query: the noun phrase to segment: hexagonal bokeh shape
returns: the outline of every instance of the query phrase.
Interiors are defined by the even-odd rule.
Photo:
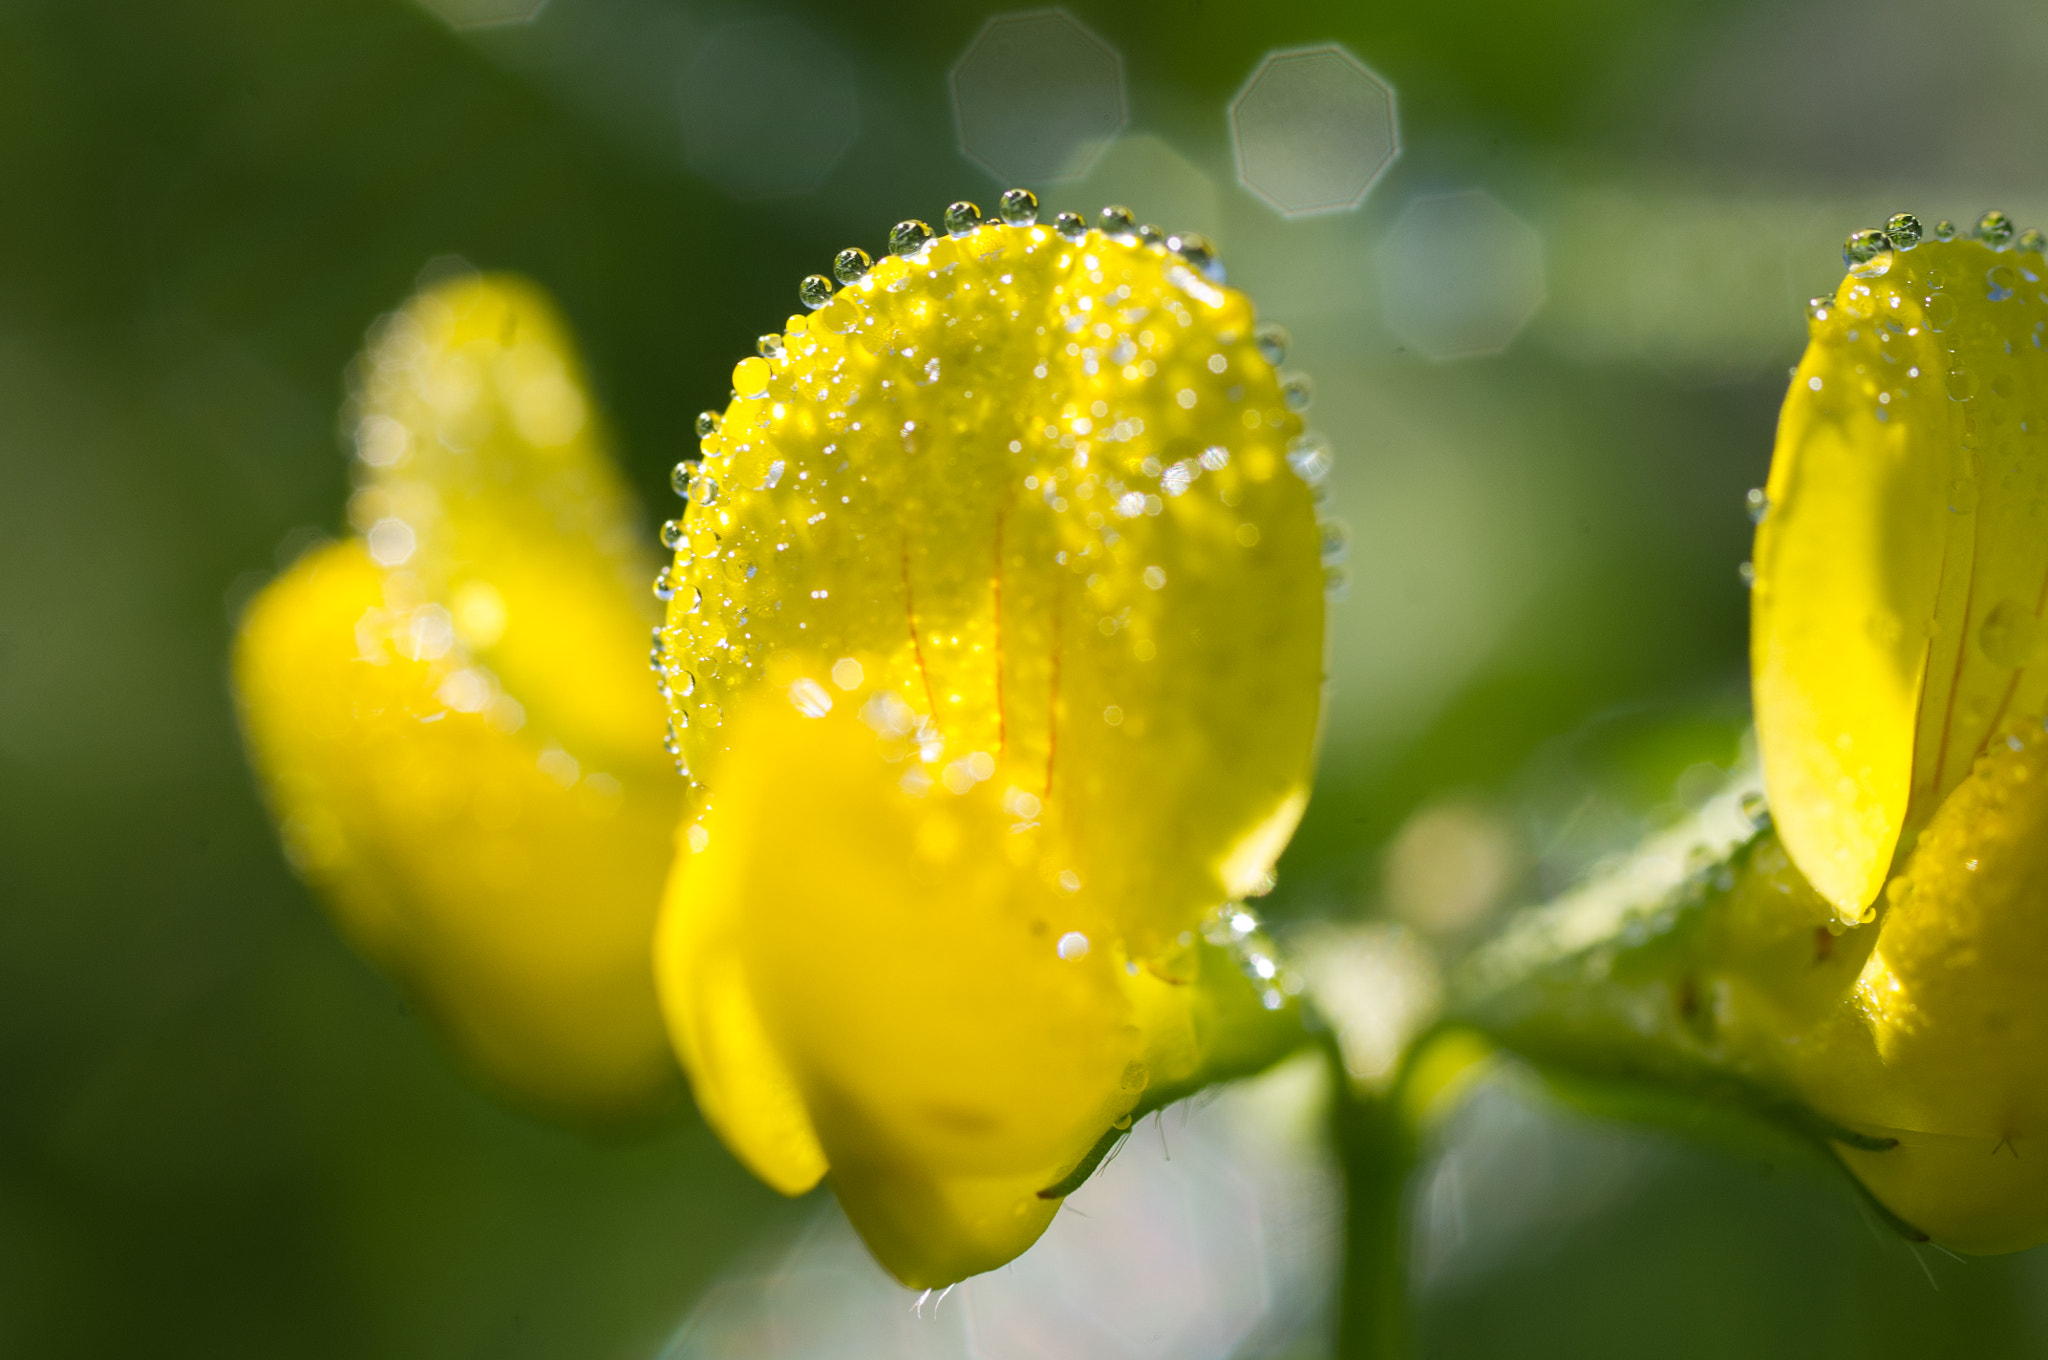
[[[421,0],[422,5],[456,30],[484,29],[529,24],[536,20],[550,0]]]
[[[1119,53],[1063,9],[1052,9],[997,15],[986,22],[952,68],[949,79],[960,151],[1007,184],[1044,184],[1084,175],[1128,118]]]
[[[736,198],[755,199],[797,195],[816,190],[859,136],[859,104],[852,68],[820,36],[796,20],[781,17],[728,24],[710,33],[695,53],[681,82],[681,117],[688,164]]]
[[[1431,358],[1443,359],[1503,351],[1545,301],[1543,242],[1536,230],[1482,189],[1418,196],[1406,206],[1377,250],[1377,271],[1386,323],[1402,340]]]
[[[1241,183],[1286,215],[1304,215],[1355,208],[1399,154],[1395,98],[1393,88],[1342,47],[1330,44],[1268,53],[1230,104],[1230,121]]]

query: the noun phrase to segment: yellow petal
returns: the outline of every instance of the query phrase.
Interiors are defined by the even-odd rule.
[[[1997,739],[1927,825],[1903,871],[1891,886],[1875,943],[1831,1025],[1820,1026],[1794,1046],[1772,1046],[1791,1060],[1802,1094],[1826,1115],[1865,1135],[1898,1141],[1888,1150],[1843,1148],[1844,1159],[1872,1191],[1903,1219],[1952,1247],[1982,1253],[2013,1251],[2048,1241],[2048,988],[2048,917],[2040,911],[2048,880],[2048,738],[2031,722],[2022,750]]]
[[[799,686],[924,736],[934,780],[989,785],[1045,827],[1135,957],[1151,959],[1218,904],[1249,889],[1278,856],[1305,803],[1320,705],[1323,618],[1321,540],[1309,488],[1288,466],[1302,427],[1255,342],[1251,304],[1169,256],[1092,232],[1075,244],[1042,227],[992,225],[883,262],[813,315],[791,318],[774,359],[747,359],[733,374],[736,393],[696,473],[666,630],[674,718],[691,771],[722,797],[727,714],[751,692]],[[1304,467],[1324,456],[1298,447]]]
[[[539,728],[606,765],[648,760],[650,713],[659,743],[660,707],[641,661],[656,611],[646,585],[654,569],[635,505],[607,451],[580,363],[558,316],[537,287],[516,277],[478,274],[431,288],[379,325],[354,373],[355,430],[363,484],[350,503],[350,518],[381,562],[417,577],[425,597],[448,609],[459,638],[518,697]]]
[[[526,284],[489,278],[464,280],[425,294],[383,325],[357,371],[362,485],[350,509],[366,536],[311,553],[251,604],[236,644],[235,681],[246,737],[297,867],[324,895],[351,939],[410,988],[487,1078],[515,1097],[574,1117],[626,1117],[668,1097],[677,1085],[653,993],[648,941],[685,789],[659,752],[663,716],[644,667],[643,564],[633,560],[631,507],[594,436],[573,357],[548,308]]]
[[[802,1190],[830,1166],[834,1189],[880,1260],[908,1285],[943,1285],[1011,1259],[1043,1231],[1058,1203],[1039,1192],[1057,1184],[1152,1083],[1187,1077],[1197,1054],[1185,989],[1128,966],[1100,891],[1061,882],[1062,863],[1042,827],[1021,826],[986,783],[957,795],[922,778],[914,745],[862,722],[843,705],[814,718],[804,697],[757,691],[728,722],[734,756],[722,766],[717,805],[704,820],[702,850],[679,857],[656,949],[667,1014],[705,1116],[751,1168],[784,1191]]]
[[[1794,861],[1845,921],[1864,919],[1898,851],[1961,779],[2003,718],[2048,702],[2048,668],[2041,665],[2040,617],[2048,599],[2048,460],[2043,457],[2044,423],[2048,423],[2048,293],[2042,256],[1958,240],[1895,253],[1882,275],[1847,278],[1822,318],[1785,402],[1768,489],[1770,510],[1757,535],[1751,659],[1759,738],[1774,816]]]

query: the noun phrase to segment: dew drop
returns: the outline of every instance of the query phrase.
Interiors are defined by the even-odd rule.
[[[664,522],[660,527],[659,536],[662,545],[671,550],[679,550],[687,540],[687,532],[682,520],[671,519]]]
[[[670,485],[675,494],[680,497],[687,497],[690,482],[698,465],[692,459],[675,463],[670,476]]]
[[[1285,327],[1274,323],[1259,326],[1254,335],[1254,343],[1260,354],[1269,364],[1276,367],[1286,360],[1291,346],[1291,336]]]
[[[1980,217],[1976,225],[1975,236],[1993,249],[2002,251],[2010,247],[2016,232],[2016,226],[2007,215],[1997,210],[1989,210]]]
[[[1930,330],[1937,332],[1945,331],[1954,323],[1957,313],[1957,307],[1953,299],[1943,294],[1934,294],[1927,299],[1924,308],[1925,319]]]
[[[839,252],[834,258],[832,266],[833,275],[842,284],[851,285],[866,275],[872,268],[873,260],[862,248],[850,247]]]
[[[1180,256],[1189,266],[1214,282],[1222,279],[1222,267],[1212,242],[1202,234],[1189,232],[1169,237],[1166,244],[1168,250]]]
[[[1144,246],[1164,249],[1167,238],[1164,230],[1153,224],[1146,224],[1139,227],[1136,232],[1138,243]]]
[[[814,679],[804,677],[792,682],[788,692],[791,703],[804,717],[821,718],[832,710],[833,701],[828,691]]]
[[[2017,286],[2017,278],[2012,268],[2002,265],[1997,265],[1986,271],[1986,296],[1989,301],[1998,302],[2008,300],[2013,297]]]
[[[1987,614],[1978,631],[1978,641],[1984,655],[1996,665],[2013,669],[2028,665],[2040,650],[2041,628],[2031,609],[2019,600],[2006,598]]]
[[[1843,259],[1851,275],[1860,278],[1878,277],[1887,272],[1892,264],[1893,254],[1891,243],[1881,229],[1861,229],[1850,234],[1843,247]]]
[[[1884,232],[1896,250],[1909,251],[1919,244],[1922,238],[1922,226],[1917,217],[1909,213],[1898,213],[1888,219]]]
[[[718,432],[722,423],[722,415],[716,411],[706,410],[698,414],[695,419],[695,433],[699,439],[707,438]]]
[[[1309,432],[1290,441],[1286,455],[1288,466],[1304,483],[1317,487],[1326,479],[1334,464],[1332,449],[1326,437],[1317,432]]]
[[[1744,586],[1753,589],[1757,580],[1757,573],[1753,562],[1745,561],[1738,564],[1737,573]]]
[[[665,565],[653,580],[652,588],[654,596],[659,600],[665,602],[673,598],[676,591],[671,568]]]
[[[1281,381],[1281,393],[1284,403],[1290,411],[1299,412],[1306,410],[1312,403],[1314,391],[1313,382],[1304,374],[1284,375]]]
[[[1054,229],[1064,239],[1072,243],[1079,243],[1085,236],[1087,229],[1085,221],[1077,212],[1060,212],[1055,218]]]
[[[717,503],[720,489],[716,480],[707,474],[701,473],[692,480],[689,497],[692,504],[702,507],[708,507]]]
[[[2048,253],[2048,234],[2044,234],[2040,229],[2029,228],[2018,236],[2016,244],[2020,250],[2038,254]]]
[[[1745,506],[1748,517],[1753,524],[1762,524],[1768,515],[1771,508],[1771,504],[1767,494],[1762,487],[1748,489],[1745,495]]]
[[[1324,594],[1330,601],[1340,601],[1348,597],[1351,581],[1351,574],[1348,568],[1342,564],[1329,564],[1324,567]]]
[[[822,275],[813,274],[805,277],[799,284],[799,297],[803,306],[814,311],[824,306],[832,299],[833,291],[832,281]]]
[[[953,238],[966,235],[980,227],[982,216],[979,207],[970,201],[962,200],[951,203],[945,210],[942,220],[947,234]]]
[[[767,334],[759,337],[756,344],[757,353],[764,359],[772,360],[782,358],[785,352],[785,346],[783,336],[779,334]]]
[[[1112,204],[1101,209],[1098,221],[1099,227],[1106,236],[1128,243],[1136,238],[1136,225],[1134,215],[1127,207]]]
[[[1944,219],[1937,222],[1933,232],[1935,239],[1946,242],[1955,239],[1958,233],[1956,226],[1950,221]]]
[[[741,360],[732,371],[732,386],[736,394],[743,399],[755,399],[765,396],[772,371],[766,361],[757,357]]]
[[[1089,951],[1090,943],[1086,935],[1077,931],[1069,931],[1060,936],[1056,945],[1056,951],[1059,958],[1065,961],[1076,961],[1086,957]]]
[[[1823,322],[1827,320],[1833,308],[1833,298],[1826,296],[1817,296],[1808,300],[1806,307],[1809,320],[1813,322]]]
[[[1329,519],[1319,522],[1321,550],[1321,559],[1326,565],[1340,562],[1348,555],[1350,536],[1347,526],[1341,520]]]
[[[912,255],[925,248],[934,238],[934,233],[929,225],[920,220],[907,219],[894,225],[888,233],[888,249],[892,255],[901,256]]]

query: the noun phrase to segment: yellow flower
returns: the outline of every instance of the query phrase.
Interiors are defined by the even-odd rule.
[[[1788,859],[1766,844],[1736,896],[1728,939],[1741,942],[1720,1018],[1733,1052],[1841,1129],[1840,1154],[1874,1194],[1909,1224],[1965,1251],[2006,1252],[2048,1240],[2048,815],[2048,681],[2039,622],[2048,593],[2048,281],[2038,232],[2012,243],[2012,224],[1991,213],[1974,239],[1916,242],[1917,224],[1894,218],[1892,242],[1868,232],[1851,239],[1852,272],[1833,299],[1815,303],[1812,341],[1785,406],[1757,548],[1753,646],[1758,733],[1773,815]]]
[[[647,944],[685,792],[659,751],[663,718],[643,663],[651,611],[631,500],[605,453],[567,335],[532,287],[504,277],[470,277],[428,290],[380,327],[354,374],[358,485],[349,513],[363,536],[312,551],[254,601],[242,623],[233,669],[245,732],[296,867],[323,892],[349,938],[406,984],[485,1077],[525,1102],[584,1119],[631,1116],[665,1100],[678,1085],[654,998]]]
[[[1145,245],[1112,213],[1104,231],[1035,225],[1029,195],[1012,192],[1000,224],[956,204],[943,237],[906,222],[882,263],[841,255],[842,289],[807,279],[802,314],[733,371],[733,404],[702,419],[703,461],[677,470],[691,503],[663,533],[675,549],[662,660],[678,758],[704,792],[671,878],[656,948],[662,1003],[701,1109],[741,1159],[777,1189],[796,1194],[826,1175],[880,1260],[908,1284],[941,1285],[1009,1260],[1042,1232],[1068,1182],[1120,1119],[1213,1070],[1232,1041],[1216,1014],[1234,983],[1196,935],[1218,906],[1257,888],[1305,806],[1322,682],[1323,570],[1311,486],[1328,459],[1292,410],[1306,391],[1275,374],[1247,299],[1211,280],[1200,242]]]
[[[1795,862],[1846,923],[1867,919],[1897,856],[1963,778],[2001,722],[2048,706],[2040,617],[2048,598],[2048,352],[2048,287],[2036,233],[2011,247],[2012,224],[1993,213],[1985,239],[1931,240],[1907,251],[1871,234],[1855,248],[1865,256],[1832,299],[1814,304],[1811,343],[1785,402],[1756,550],[1752,649],[1756,716],[1767,785],[1780,833]]]

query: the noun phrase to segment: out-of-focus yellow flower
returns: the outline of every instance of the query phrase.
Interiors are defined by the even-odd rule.
[[[1247,299],[1211,280],[1199,242],[1146,246],[1111,213],[1105,231],[1034,225],[1028,195],[1008,195],[1009,223],[952,212],[946,236],[904,223],[881,264],[843,254],[840,288],[807,279],[803,314],[735,369],[732,406],[702,420],[703,461],[677,469],[691,504],[664,535],[675,549],[663,657],[677,756],[706,791],[701,813],[686,824],[656,946],[662,1001],[700,1106],[734,1151],[770,1184],[794,1194],[828,1173],[850,1216],[884,1263],[908,1284],[940,1285],[1008,1261],[1042,1232],[1076,1166],[1144,1100],[1199,1078],[1228,1044],[1215,997],[1243,981],[1201,968],[1203,920],[1265,876],[1304,807],[1321,698],[1324,565],[1311,488],[1328,462],[1295,413],[1306,388],[1277,376]]]
[[[2048,707],[2042,616],[2048,596],[2048,290],[2038,233],[2012,244],[2013,226],[1994,213],[1980,239],[1932,240],[1904,250],[1871,232],[1853,246],[1861,260],[1832,300],[1815,300],[1811,342],[1785,402],[1755,555],[1752,652],[1757,726],[1771,806],[1791,857],[1847,924],[1867,919],[1897,856],[1958,784],[2004,720]],[[1899,247],[1919,228],[1901,226]]]
[[[475,275],[429,289],[379,326],[353,377],[358,484],[349,513],[361,536],[311,552],[255,600],[244,617],[233,667],[245,732],[295,866],[322,891],[347,935],[417,996],[484,1076],[520,1100],[581,1119],[631,1116],[665,1099],[678,1085],[654,998],[648,942],[685,790],[661,754],[662,711],[643,663],[652,611],[630,498],[606,455],[571,345],[552,309],[529,284]]]

